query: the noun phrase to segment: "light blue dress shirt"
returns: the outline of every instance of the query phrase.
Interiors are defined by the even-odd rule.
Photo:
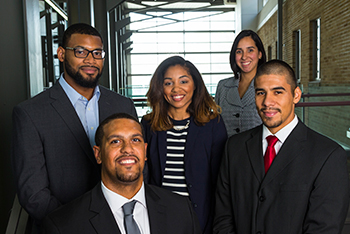
[[[64,78],[62,73],[60,78],[59,83],[67,95],[73,106],[82,124],[89,139],[92,148],[95,144],[95,133],[97,128],[99,124],[99,116],[98,101],[100,97],[100,91],[99,86],[96,86],[92,98],[88,100],[80,94],[66,82]]]

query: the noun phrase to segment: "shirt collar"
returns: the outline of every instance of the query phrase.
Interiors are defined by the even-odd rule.
[[[64,91],[67,95],[73,106],[75,106],[75,103],[81,98],[85,99],[85,100],[87,99],[80,94],[72,87],[68,84],[64,78],[63,73],[62,73],[59,80],[58,81]],[[93,98],[96,95],[97,100],[99,100],[100,94],[100,90],[98,85],[97,85],[94,90]]]
[[[130,199],[128,199],[112,191],[105,186],[101,180],[101,185],[102,191],[113,213],[115,213],[118,209],[122,209],[122,206],[126,203],[130,201],[135,200],[147,209],[146,204],[145,194],[144,183],[142,183],[142,185],[140,189],[135,195],[135,196]]]
[[[298,119],[296,115],[295,115],[292,121],[286,125],[286,126],[279,130],[276,134],[272,134],[269,130],[264,124],[263,126],[262,140],[266,139],[267,136],[271,135],[275,135],[282,144],[284,143],[284,142],[292,131],[296,126],[298,123]]]

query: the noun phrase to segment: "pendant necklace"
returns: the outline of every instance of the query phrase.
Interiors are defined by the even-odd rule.
[[[190,120],[188,120],[185,126],[180,127],[176,126],[173,126],[173,129],[177,131],[180,131],[185,129],[188,128],[189,124],[190,124]]]

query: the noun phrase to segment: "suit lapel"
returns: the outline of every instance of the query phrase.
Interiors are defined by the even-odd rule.
[[[254,80],[252,80],[249,86],[247,91],[241,99],[239,95],[237,88],[238,89],[239,80],[234,78],[233,83],[227,90],[226,98],[228,103],[232,105],[243,107],[250,105],[251,105],[252,101],[254,104],[255,100],[255,95],[251,95],[251,91],[250,90],[254,88]]]
[[[162,174],[162,178],[163,178],[165,170],[166,163],[167,147],[167,138],[166,131],[161,131],[157,133],[158,137],[157,139],[158,143],[158,157],[157,155],[161,168]]]
[[[152,189],[152,188],[145,184],[145,189],[146,201],[149,219],[150,228],[150,232],[153,233],[164,233],[164,230],[166,230],[166,221],[167,219],[166,208],[165,204],[162,204],[160,198]]]
[[[265,177],[261,187],[262,188],[267,184],[289,165],[295,158],[301,155],[304,150],[305,146],[304,142],[306,141],[307,135],[307,129],[305,125],[299,120],[297,125],[290,134],[285,141],[280,150],[273,161],[269,170]]]
[[[185,167],[191,165],[191,163],[189,162],[191,159],[192,158],[185,155],[192,155],[192,151],[196,148],[194,147],[197,136],[199,132],[199,127],[195,124],[194,119],[192,116],[190,120],[191,121],[188,130],[188,135],[187,135],[185,148],[184,157]]]
[[[227,89],[226,98],[227,102],[232,105],[238,106],[242,106],[241,97],[240,99],[239,94],[237,90],[238,86],[239,79],[233,79],[233,83],[229,85],[229,88]]]
[[[98,183],[92,191],[91,196],[91,200],[90,211],[96,213],[96,216],[92,217],[90,220],[91,225],[93,226],[97,233],[102,234],[121,234],[121,233],[113,215],[106,200],[105,199],[102,192],[100,183]]]
[[[109,92],[106,92],[104,88],[105,87],[99,86],[101,94],[98,102],[99,114],[99,123],[100,123],[106,118],[110,115],[111,111],[110,110],[111,108],[115,108],[117,110],[118,107],[112,107],[109,101]]]
[[[64,121],[85,153],[94,164],[96,164],[95,158],[94,158],[90,143],[85,131],[76,112],[69,99],[62,88],[59,84],[59,82],[55,82],[57,83],[50,89],[50,97],[55,100],[52,103],[53,108],[56,110],[59,115]]]
[[[250,162],[254,173],[260,183],[263,179],[265,175],[264,169],[264,165],[262,151],[262,124],[257,130],[252,132],[251,135],[252,137],[248,140],[246,142],[247,151],[248,153]]]

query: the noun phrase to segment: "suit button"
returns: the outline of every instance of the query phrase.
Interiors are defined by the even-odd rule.
[[[260,196],[259,198],[260,202],[262,202],[266,200],[267,199],[263,196]]]
[[[192,188],[192,184],[188,184],[188,187],[191,188]]]
[[[238,113],[237,112],[234,116],[238,118],[240,117],[240,114]]]
[[[261,234],[263,233],[259,231],[255,234]]]
[[[195,203],[193,203],[193,207],[196,208],[199,206]]]
[[[238,133],[241,131],[239,130],[241,129],[237,128],[234,130]]]

